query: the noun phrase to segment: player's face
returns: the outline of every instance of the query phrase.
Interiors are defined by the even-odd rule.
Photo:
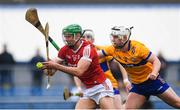
[[[122,36],[120,36],[112,35],[111,38],[111,40],[114,46],[116,47],[120,47],[124,45],[124,44],[128,39],[126,35]]]
[[[75,42],[74,35],[70,34],[65,34],[63,37],[66,44],[66,45],[71,46],[73,46]]]
[[[83,38],[87,41],[91,42],[92,44],[94,41],[94,39],[90,36],[84,36]]]

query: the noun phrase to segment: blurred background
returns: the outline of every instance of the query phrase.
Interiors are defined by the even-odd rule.
[[[51,88],[47,90],[46,87],[47,82],[46,77],[41,71],[36,69],[35,64],[39,61],[46,61],[46,56],[45,43],[44,36],[35,28],[25,20],[25,14],[28,8],[37,8],[40,20],[44,27],[46,22],[48,22],[50,27],[50,36],[57,42],[60,47],[64,45],[61,35],[62,28],[70,24],[75,23],[79,24],[85,29],[92,29],[95,34],[95,44],[102,45],[110,45],[111,43],[109,38],[111,26],[112,27],[116,25],[133,26],[131,39],[135,39],[140,41],[147,45],[159,58],[161,60],[162,66],[160,74],[171,86],[175,90],[178,95],[180,95],[180,23],[180,2],[177,0],[102,0],[0,0],[0,82],[0,109],[73,109],[78,98],[79,97],[73,97],[65,101],[63,98],[63,91],[64,87],[68,87],[73,92],[75,92],[74,82],[71,76],[58,71],[51,79]],[[172,108],[157,98],[152,96],[145,107],[155,109]],[[54,58],[58,55],[56,50],[50,43],[50,57]],[[121,83],[121,74],[115,71],[114,74],[118,78]],[[121,89],[124,100],[127,97],[122,86]]]

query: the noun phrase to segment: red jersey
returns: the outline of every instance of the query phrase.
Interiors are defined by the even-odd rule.
[[[96,51],[96,48],[90,43],[84,40],[82,40],[82,42],[78,49],[75,51],[70,48],[67,46],[66,45],[62,48],[60,50],[58,54],[58,57],[63,60],[67,62],[67,65],[73,67],[77,67],[77,62],[78,64],[79,60],[83,58],[84,59],[91,62],[91,63],[88,69],[84,72],[82,76],[79,77],[80,80],[84,83],[87,88],[89,88],[104,82],[106,78],[102,70],[98,61],[98,55]]]

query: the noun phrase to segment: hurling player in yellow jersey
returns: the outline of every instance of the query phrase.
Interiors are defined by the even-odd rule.
[[[113,86],[114,94],[114,100],[115,108],[117,109],[121,109],[122,107],[122,103],[119,89],[118,88],[118,82],[114,77],[110,69],[109,64],[110,63],[115,63],[115,64],[117,63],[113,61],[115,61],[112,56],[109,56],[101,58],[100,57],[99,62],[101,67],[107,79],[108,78],[110,80]],[[84,34],[83,37],[86,41],[88,41],[92,43],[94,43],[94,32],[92,30],[88,29],[86,29]],[[120,65],[120,70],[122,74],[123,78],[123,79],[127,79],[128,78],[126,70],[121,66],[123,65]],[[74,78],[75,80],[76,85],[79,90],[80,92],[81,90],[81,86],[79,80],[78,81],[77,77]],[[100,46],[94,45],[98,51],[99,50],[100,50],[104,48],[104,46]],[[130,83],[129,81],[129,85],[130,87]]]
[[[111,36],[111,40],[113,45],[107,47],[100,51],[98,51],[98,53],[100,57],[107,56],[109,55],[114,57],[121,65],[123,65],[128,73],[130,80],[132,84],[132,87],[129,92],[130,92],[128,96],[125,104],[125,108],[129,109],[130,108],[140,108],[148,98],[152,95],[154,95],[158,97],[168,104],[176,108],[180,108],[180,99],[179,97],[167,83],[160,77],[159,72],[161,64],[159,60],[144,44],[134,40],[129,40],[131,33],[131,28],[127,28],[123,26],[116,26],[112,28]]]

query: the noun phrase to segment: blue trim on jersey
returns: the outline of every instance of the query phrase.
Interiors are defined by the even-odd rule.
[[[115,95],[120,94],[120,92],[117,88],[113,88],[114,94]]]
[[[151,51],[146,58],[145,61],[147,61],[151,55],[152,53]]]
[[[146,59],[141,60],[139,63],[135,64],[125,64],[118,61],[118,60],[114,58],[114,59],[120,63],[123,67],[132,67],[144,65],[146,64],[149,57],[151,56],[152,52],[150,52],[146,58]]]
[[[107,62],[106,61],[101,63],[100,64],[100,65],[104,73],[105,72],[109,70],[109,68]]]
[[[149,97],[152,95],[156,95],[161,94],[166,91],[169,87],[169,86],[159,75],[158,78],[156,80],[152,80],[148,79],[148,80],[142,83],[138,84],[132,84],[132,90],[131,88],[130,92],[133,92],[144,96],[148,98]]]
[[[140,63],[136,64],[126,64],[119,62],[117,59],[113,58],[120,63],[123,67],[132,67],[144,65],[148,62],[144,60],[143,59]]]
[[[103,55],[106,56],[107,56],[104,50],[102,50]]]
[[[115,59],[113,57],[109,62],[111,62]]]

